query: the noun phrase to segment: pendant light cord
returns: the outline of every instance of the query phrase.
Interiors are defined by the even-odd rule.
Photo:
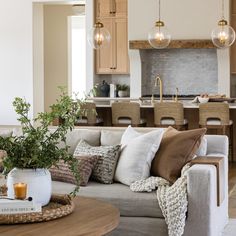
[[[224,11],[225,5],[224,4],[224,0],[222,0],[222,18],[224,21],[225,16],[224,18]]]
[[[159,18],[158,20],[160,21],[161,17],[161,2],[160,1],[162,0],[159,0],[159,8],[158,12]]]

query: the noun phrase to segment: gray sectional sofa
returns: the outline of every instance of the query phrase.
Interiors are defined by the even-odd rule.
[[[206,135],[207,145],[207,155],[210,159],[213,156],[219,156],[224,158],[224,168],[223,172],[224,179],[224,183],[222,187],[225,194],[225,198],[221,205],[217,208],[217,191],[216,168],[212,165],[196,165],[192,166],[188,173],[187,179],[188,199],[188,211],[184,236],[216,236],[220,235],[228,220],[228,140],[226,136],[212,135]],[[161,236],[168,235],[166,224],[158,203],[155,191],[148,193],[136,193],[131,191],[128,186],[118,183],[107,185],[90,181],[86,187],[81,187],[78,195],[96,198],[110,203],[119,208],[121,217],[119,226],[112,232],[108,235],[121,236],[152,236],[156,235]],[[70,146],[70,151],[72,154],[78,142],[81,138],[85,140],[91,145],[97,146],[100,145],[110,145],[119,144],[120,140],[125,128],[93,127],[86,127],[84,128],[75,128],[72,132],[68,133],[67,140]],[[71,184],[59,182],[53,182],[53,192],[58,193],[67,193],[71,191],[73,187]],[[155,128],[136,128],[140,132],[148,132]]]

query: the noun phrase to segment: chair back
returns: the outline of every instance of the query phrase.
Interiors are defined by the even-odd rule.
[[[223,125],[229,125],[229,118],[230,114],[229,113],[229,107],[228,103],[218,102],[209,102],[207,103],[203,103],[199,105],[199,125],[201,126],[205,126],[207,125],[207,121],[212,119],[219,120],[222,126]]]
[[[154,106],[154,125],[157,126],[161,126],[162,124],[162,120],[167,119],[173,119],[174,123],[174,125],[183,125],[184,123],[184,111],[183,104],[180,102],[161,102],[159,103],[155,103]]]
[[[140,123],[140,104],[136,102],[116,102],[112,103],[112,125],[118,125],[122,124],[118,121],[121,119],[130,119],[130,124],[133,125],[139,125]]]
[[[82,104],[81,103],[81,107],[80,105],[82,115],[82,119],[86,119],[88,124],[96,124],[96,118],[97,120],[96,113],[96,107],[95,103],[90,102],[86,102]]]

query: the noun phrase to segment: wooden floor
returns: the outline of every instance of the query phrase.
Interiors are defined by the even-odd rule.
[[[236,162],[229,164],[229,217],[232,218],[236,218]]]

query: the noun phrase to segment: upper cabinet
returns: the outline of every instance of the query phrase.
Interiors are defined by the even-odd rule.
[[[128,46],[127,33],[127,23],[126,19],[122,18],[115,18],[111,19],[105,18],[99,18],[104,25],[109,31],[111,35],[111,40],[110,44],[106,47],[96,50],[96,74],[128,74],[129,72]]]
[[[236,42],[233,42],[235,43],[231,46],[230,55],[231,53],[230,62],[230,70],[232,74],[236,74]],[[234,0],[232,0],[231,3],[231,21],[230,23],[232,27],[233,27],[235,31],[236,29],[236,1]]]
[[[235,0],[231,0],[231,7],[232,11],[231,9],[232,14],[236,14],[236,1]]]
[[[107,47],[101,48],[95,51],[96,57],[96,74],[128,74],[129,72],[128,42],[127,17],[127,0],[96,0],[96,21],[100,21],[104,26],[111,34],[111,42]]]
[[[96,17],[127,17],[127,0],[96,0]]]

